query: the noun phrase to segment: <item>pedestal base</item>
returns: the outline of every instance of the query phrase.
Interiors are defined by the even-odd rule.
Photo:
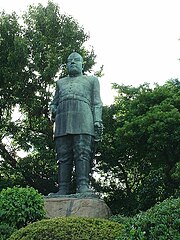
[[[64,198],[55,198],[51,197],[53,198],[45,198],[45,204],[46,216],[49,218],[65,216],[67,217],[70,216],[88,217],[101,218],[108,218],[111,216],[111,212],[109,208],[104,201],[97,198],[83,198],[85,199],[62,197]]]

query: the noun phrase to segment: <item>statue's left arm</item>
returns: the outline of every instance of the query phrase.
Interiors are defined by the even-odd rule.
[[[102,103],[100,95],[100,86],[98,78],[94,77],[93,92],[93,107],[92,105],[93,111],[94,124],[95,134],[95,139],[96,141],[100,141],[102,137],[103,126],[102,121]]]

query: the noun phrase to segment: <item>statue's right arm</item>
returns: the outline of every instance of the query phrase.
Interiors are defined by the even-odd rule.
[[[50,104],[50,110],[52,118],[53,122],[55,118],[58,105],[59,97],[59,90],[57,82],[56,84],[56,88],[54,96],[52,102]]]

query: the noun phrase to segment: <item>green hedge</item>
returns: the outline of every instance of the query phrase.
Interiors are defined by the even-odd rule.
[[[13,226],[18,229],[26,225],[35,221],[43,219],[45,215],[44,206],[44,201],[43,196],[42,196],[33,188],[28,187],[24,188],[12,187],[14,188],[10,188],[4,189],[0,192],[0,224],[4,223],[10,225],[8,226]]]
[[[17,230],[16,228],[8,225],[8,224],[0,222],[0,240],[7,240],[10,235]]]
[[[121,225],[115,222],[102,219],[89,218],[73,217],[62,217],[58,218],[54,218],[33,223],[19,230],[12,235],[8,240],[113,240],[121,233],[122,229]]]
[[[130,218],[119,216],[114,217],[113,219],[120,223],[124,222],[125,226],[122,232],[116,240],[173,240],[180,240],[180,198],[176,199],[167,199],[161,203],[157,204],[153,207],[145,212],[138,214],[132,218]]]

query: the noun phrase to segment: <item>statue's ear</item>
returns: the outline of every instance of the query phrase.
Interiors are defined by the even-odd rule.
[[[82,64],[82,70],[84,70],[84,67],[86,63],[86,61],[83,61]]]
[[[68,67],[68,63],[66,63],[66,70],[69,71]]]

